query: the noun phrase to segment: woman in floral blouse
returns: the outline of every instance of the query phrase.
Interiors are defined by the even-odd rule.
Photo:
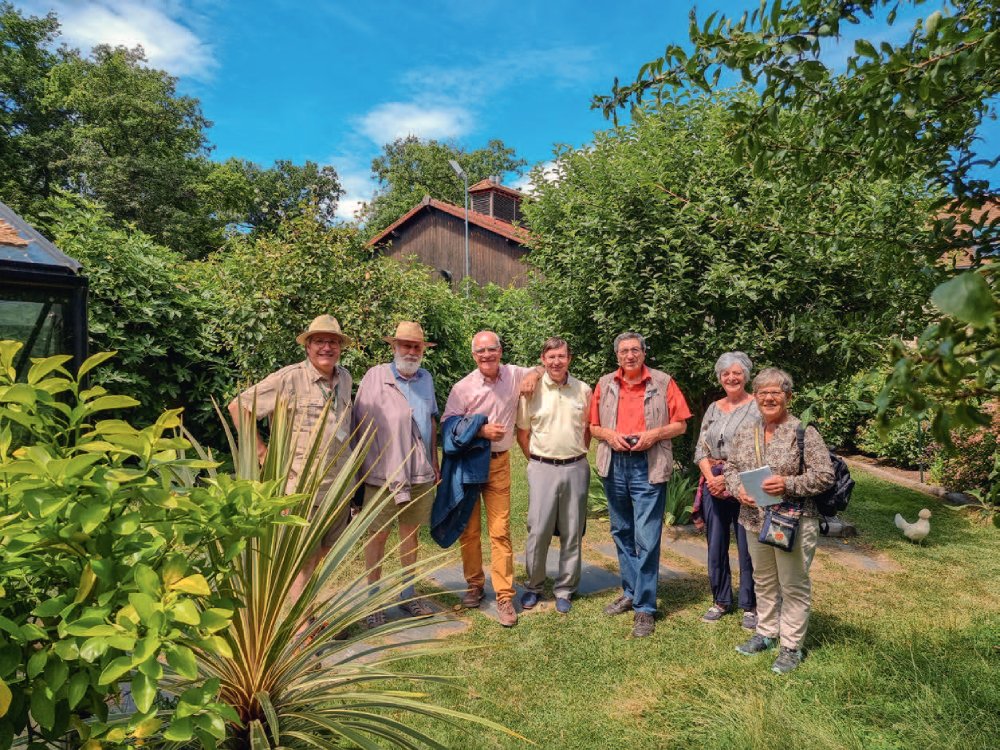
[[[832,486],[834,475],[827,447],[815,428],[805,429],[801,466],[797,430],[801,422],[788,411],[793,385],[790,375],[777,368],[764,368],[753,381],[753,393],[762,418],[760,423],[746,426],[738,433],[730,449],[725,471],[727,490],[742,502],[739,522],[746,529],[757,598],[758,623],[754,636],[736,648],[741,654],[752,655],[767,651],[780,642],[780,650],[772,670],[783,675],[800,665],[811,604],[811,587],[809,572],[819,534],[819,521],[813,496]],[[761,543],[758,538],[765,514],[747,494],[738,473],[767,465],[773,473],[763,483],[762,488],[767,494],[784,499],[782,507],[794,515],[801,514],[792,550],[786,551]]]

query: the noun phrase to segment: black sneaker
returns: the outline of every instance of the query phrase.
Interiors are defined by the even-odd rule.
[[[640,638],[652,635],[655,630],[655,620],[653,614],[640,612],[635,612],[634,617],[634,623],[632,633],[633,638]]]
[[[772,671],[778,674],[787,674],[797,668],[802,660],[802,652],[798,649],[790,649],[781,645],[779,654],[772,667]]]
[[[632,610],[633,606],[632,600],[623,594],[618,596],[615,600],[604,608],[604,613],[608,615],[618,615],[623,614],[628,611]]]
[[[776,643],[775,639],[765,637],[755,632],[748,641],[736,647],[736,651],[741,654],[749,656],[755,655],[771,649],[775,647]]]

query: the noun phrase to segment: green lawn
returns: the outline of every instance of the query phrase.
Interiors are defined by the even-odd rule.
[[[814,569],[814,608],[807,643],[807,659],[793,675],[783,678],[770,672],[771,655],[747,659],[733,649],[746,636],[733,616],[713,626],[699,621],[711,601],[704,571],[680,558],[668,557],[670,566],[689,570],[694,579],[660,585],[661,614],[654,637],[638,641],[628,637],[631,617],[608,618],[601,612],[609,593],[577,600],[567,618],[550,611],[524,616],[516,628],[506,630],[475,612],[470,630],[447,643],[473,649],[406,662],[407,670],[462,676],[468,689],[428,686],[435,702],[497,720],[545,748],[687,747],[726,748],[993,748],[1000,739],[1000,533],[966,513],[946,508],[937,501],[860,474],[849,515],[861,531],[861,544],[898,562],[903,573],[870,573],[843,566],[820,554]],[[446,746],[460,748],[502,748],[522,746],[518,740],[440,725],[431,730]],[[912,520],[925,505],[934,511],[931,536],[922,549],[901,538],[891,520],[898,510]],[[516,553],[523,552],[526,495],[522,459],[514,464],[513,531]],[[606,522],[591,523],[587,539],[590,545],[609,539]]]

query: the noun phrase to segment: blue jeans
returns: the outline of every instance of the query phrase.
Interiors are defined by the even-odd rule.
[[[646,452],[623,452],[613,451],[607,477],[603,478],[603,485],[607,496],[611,529],[617,552],[624,595],[632,599],[635,612],[655,614],[659,563],[660,542],[666,495],[666,483],[649,483],[648,478],[648,466]]]

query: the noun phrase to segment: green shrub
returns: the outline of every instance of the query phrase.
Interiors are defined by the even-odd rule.
[[[223,652],[228,648],[218,634],[229,625],[235,604],[212,593],[248,540],[274,520],[287,501],[273,497],[274,487],[234,480],[194,482],[201,469],[214,465],[182,456],[189,443],[180,436],[179,411],[167,411],[141,430],[119,419],[102,419],[108,412],[139,406],[134,398],[110,394],[100,385],[84,389],[64,368],[68,355],[35,360],[24,383],[15,383],[12,363],[21,343],[3,340],[0,344],[0,594],[0,748],[22,733],[52,741],[75,732],[74,745],[92,748],[130,743],[156,734],[164,721],[153,704],[165,666],[190,679],[195,677],[195,652]],[[182,722],[208,747],[225,736],[224,724],[237,718],[230,708],[214,700],[220,684],[214,679],[179,697],[166,737]],[[118,695],[122,681],[129,682],[138,713],[127,717],[109,716],[109,702]],[[101,354],[89,358],[80,369],[80,377],[111,355]]]
[[[210,398],[226,391],[235,379],[206,323],[225,314],[213,306],[213,297],[205,292],[194,266],[180,254],[157,244],[141,231],[112,228],[110,217],[101,207],[65,193],[54,197],[45,228],[59,248],[82,264],[89,281],[88,314],[91,351],[115,351],[118,356],[92,375],[92,381],[140,402],[132,415],[137,422],[150,423],[165,409],[184,408],[189,429],[212,443],[222,442]]]
[[[304,216],[286,221],[273,235],[241,238],[202,267],[203,287],[210,290],[223,313],[213,320],[212,333],[230,353],[235,384],[226,395],[233,395],[236,383],[254,382],[277,368],[304,359],[303,349],[294,339],[317,314],[330,313],[337,317],[345,333],[356,342],[342,354],[342,363],[358,381],[368,368],[391,359],[391,349],[381,338],[392,333],[400,319],[419,320],[428,338],[438,344],[426,356],[426,366],[441,384],[438,393],[473,367],[469,346],[471,335],[463,299],[452,294],[445,282],[432,282],[424,267],[372,256],[355,229],[323,227]]]
[[[803,420],[815,425],[829,447],[843,451],[853,451],[857,449],[858,430],[869,420],[875,409],[874,400],[885,375],[877,370],[857,374],[849,379],[814,386],[796,394],[792,408]]]
[[[693,471],[675,469],[668,483],[665,510],[664,525],[682,525],[689,522],[693,508],[697,483],[697,474]]]
[[[933,479],[949,490],[967,492],[971,491],[988,492],[991,484],[991,474],[995,471],[998,460],[998,434],[1000,434],[1000,410],[993,406],[984,410],[992,414],[992,425],[987,428],[974,429],[963,428],[951,432],[952,447],[942,447],[935,457],[931,474]]]
[[[904,468],[916,468],[922,464],[927,465],[933,449],[925,429],[919,433],[916,420],[903,416],[901,411],[888,431],[883,434],[874,419],[859,427],[856,446],[864,453],[882,459],[890,464]]]

